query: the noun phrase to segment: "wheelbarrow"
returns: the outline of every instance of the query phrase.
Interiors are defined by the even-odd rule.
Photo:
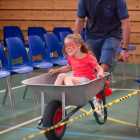
[[[58,75],[59,74],[55,74],[51,76],[49,73],[22,81],[22,84],[28,85],[28,86],[34,93],[37,97],[41,99],[41,103],[42,117],[39,121],[37,125],[37,127],[41,130],[46,130],[46,129],[59,124],[69,119],[70,115],[71,116],[81,108],[89,102],[93,110],[95,109],[94,105],[91,99],[95,96],[100,92],[102,93],[103,105],[105,105],[106,104],[104,88],[106,87],[106,81],[114,68],[118,61],[122,61],[122,59],[118,59],[116,60],[115,60],[109,72],[104,72],[105,77],[103,78],[97,78],[87,83],[76,85],[69,86],[63,85],[54,85],[54,83]],[[63,136],[65,132],[66,127],[66,123],[65,125],[61,126],[50,131],[46,131],[44,134],[48,140],[60,140]],[[106,122],[107,118],[107,108],[104,108],[104,117],[102,121],[100,121],[98,117],[96,112],[94,112],[94,115],[96,120],[98,124],[103,124]],[[65,106],[67,105],[71,105],[78,106],[68,114],[66,113]],[[47,105],[44,112],[44,103],[48,104]],[[43,126],[40,125],[44,124],[43,125]]]

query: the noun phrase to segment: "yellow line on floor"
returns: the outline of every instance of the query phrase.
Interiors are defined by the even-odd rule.
[[[33,72],[32,74],[47,74],[45,73],[37,73]]]
[[[108,120],[114,121],[119,123],[128,124],[126,125],[136,126],[136,124],[134,124],[122,121],[111,118],[107,117]],[[80,111],[85,112],[90,112],[88,111],[83,109],[79,109]],[[76,108],[76,106],[72,106],[70,107]],[[104,118],[103,115],[102,118]],[[137,126],[140,127],[140,125]]]
[[[126,79],[137,79],[139,77],[126,77]],[[123,78],[122,79],[125,77],[113,77],[116,78],[121,78],[119,79]]]

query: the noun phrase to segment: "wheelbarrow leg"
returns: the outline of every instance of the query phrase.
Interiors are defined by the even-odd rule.
[[[44,110],[44,92],[45,91],[41,90],[41,114],[43,118]]]
[[[62,91],[62,119],[66,118],[65,117],[65,92]]]
[[[38,100],[35,94],[33,92],[33,97],[35,109],[36,109],[36,102],[39,108]],[[22,99],[24,100],[27,92],[28,86],[26,86],[25,89]],[[29,73],[31,79],[33,77],[32,74],[32,72]]]
[[[29,86],[26,86],[24,92],[22,99],[23,101],[25,98],[26,94],[28,87]]]

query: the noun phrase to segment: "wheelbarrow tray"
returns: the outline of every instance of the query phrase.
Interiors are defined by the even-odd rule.
[[[65,105],[69,105],[82,106],[86,105],[91,99],[103,89],[105,83],[106,77],[111,73],[106,72],[104,73],[105,77],[103,78],[97,78],[93,80],[88,82],[88,83],[71,86],[61,85],[54,85],[54,83],[58,75],[59,74],[55,74],[51,76],[49,73],[45,74],[22,81],[22,84],[24,84],[28,86],[34,93],[38,98],[41,98],[41,93],[43,90],[44,94],[44,103],[48,104],[50,102],[53,100],[58,100],[62,102],[62,92],[65,92]]]

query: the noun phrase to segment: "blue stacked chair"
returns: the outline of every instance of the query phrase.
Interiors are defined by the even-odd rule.
[[[84,27],[81,35],[84,41],[85,41],[85,27]]]
[[[73,34],[73,30],[72,32],[71,28],[67,27],[54,27],[53,32],[57,37],[60,43],[61,41],[60,34],[58,33],[65,31],[67,31],[71,33],[69,34]]]
[[[12,37],[16,37],[20,38],[25,46],[26,47],[28,47],[28,44],[25,44],[25,42],[23,34],[21,30],[18,26],[4,26],[3,30],[4,34],[4,46],[6,47],[7,46],[6,42],[6,38]]]
[[[11,37],[13,38],[7,38],[6,41],[8,50],[9,58],[9,66],[8,63],[7,58],[5,53],[4,52],[3,48],[0,49],[0,54],[1,58],[2,66],[1,70],[5,70],[10,72],[12,74],[10,75],[19,74],[30,73],[30,77],[32,77],[32,72],[33,68],[30,63],[28,58],[28,54],[27,53],[24,45],[20,38],[16,37]],[[22,57],[23,62],[22,63],[18,63],[12,64],[12,59],[16,59],[20,57]],[[7,90],[6,90],[3,100],[2,105],[4,105],[7,97]],[[34,93],[33,95],[34,101],[35,106],[36,108],[36,103]],[[13,113],[16,114],[16,112]]]
[[[68,59],[64,58],[62,51],[62,47],[59,42],[59,41],[56,36],[55,34],[49,33],[51,34],[47,34],[43,35],[45,36],[45,44],[47,48],[47,50],[48,56],[50,61],[51,59],[51,62],[55,65],[63,66],[67,65],[67,60]],[[57,57],[52,57],[50,56],[52,52],[53,54],[56,50],[58,55]]]
[[[44,34],[47,34],[46,30],[42,27],[28,27],[28,36],[32,36],[35,35],[39,36],[42,40],[43,41],[45,41]]]
[[[72,34],[72,31],[63,31],[58,33],[61,35],[59,35],[60,37],[60,42],[62,42],[62,47],[64,45],[64,41],[65,37],[69,34]],[[84,41],[85,41],[85,27],[84,27],[81,35]],[[59,38],[59,37],[58,36],[58,38]]]
[[[67,31],[63,31],[65,32],[60,32],[60,37],[62,44],[63,47],[64,45],[64,39],[67,38],[65,37],[71,33]]]
[[[45,46],[42,41],[40,37],[35,35],[33,36],[28,36],[27,38],[29,46],[30,57],[30,61],[31,65],[32,66],[34,70],[39,69],[47,69],[52,67],[53,65],[52,61],[51,63],[50,61],[47,53],[46,50]],[[35,56],[40,55],[41,53],[42,59],[43,60],[33,60],[33,56]],[[26,94],[27,88],[29,87],[26,87],[24,94],[22,99],[24,99]]]
[[[53,64],[50,60],[46,51],[45,45],[43,43],[40,37],[39,36],[35,36],[35,35],[33,36],[29,36],[27,37],[30,50],[30,62],[32,65],[34,69],[47,69],[52,67],[53,65]],[[34,56],[40,55],[41,53],[42,59],[43,60],[35,60],[34,62],[33,57]]]
[[[18,67],[14,67],[10,65],[8,65],[8,62],[6,54],[1,44],[0,45],[0,59],[2,64],[2,68],[0,68],[0,71],[6,71],[6,72],[11,74],[11,75],[25,73],[30,72],[34,69],[33,68],[28,66],[29,67],[24,67],[21,65]],[[7,87],[3,100],[2,105],[6,104],[5,103],[8,92],[9,91],[10,102],[11,102],[12,115],[15,115],[16,113],[14,99],[13,95],[12,90],[10,79],[10,76],[9,76],[7,80],[8,87]],[[5,77],[7,75],[8,77],[8,74],[5,73]],[[0,77],[2,78],[3,76],[1,75]]]

